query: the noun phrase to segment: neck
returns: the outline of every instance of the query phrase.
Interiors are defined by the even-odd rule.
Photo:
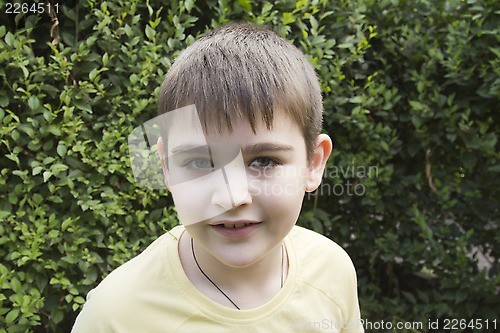
[[[286,251],[281,243],[271,250],[262,258],[256,262],[244,267],[234,267],[226,265],[213,256],[202,247],[197,245],[196,240],[191,244],[191,238],[188,233],[184,233],[179,244],[179,249],[182,265],[189,279],[206,296],[219,303],[234,308],[247,309],[256,307],[264,304],[274,297],[280,290],[286,278],[288,264]],[[199,267],[196,265],[195,257]]]

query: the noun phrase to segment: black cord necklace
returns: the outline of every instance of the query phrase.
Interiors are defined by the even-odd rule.
[[[239,311],[241,309],[240,308],[228,295],[213,282],[203,270],[200,266],[197,260],[194,249],[194,243],[192,237],[190,241],[191,243],[191,248],[194,261],[199,270],[204,276],[214,287],[218,289],[220,293],[224,295]],[[284,267],[283,269],[284,263],[284,245],[282,242],[281,251],[281,288],[283,287],[284,283]]]

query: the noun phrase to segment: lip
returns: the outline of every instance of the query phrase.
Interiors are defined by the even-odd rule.
[[[243,237],[248,235],[258,228],[262,222],[257,221],[241,220],[236,221],[220,221],[214,222],[209,224],[211,229],[226,237],[235,238]],[[223,225],[236,225],[236,228],[227,228]]]

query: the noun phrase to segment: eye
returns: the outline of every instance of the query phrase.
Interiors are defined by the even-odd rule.
[[[184,166],[192,170],[203,170],[211,169],[215,168],[211,160],[207,158],[194,158],[186,162]]]
[[[272,158],[266,157],[257,157],[259,158],[255,158],[249,165],[251,167],[263,169],[261,168],[270,168],[275,167],[282,164]]]

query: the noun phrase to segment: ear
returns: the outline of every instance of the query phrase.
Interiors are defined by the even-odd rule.
[[[162,137],[160,136],[157,141],[157,152],[159,157],[161,161],[162,168],[164,179],[165,186],[169,189],[170,189],[168,172],[166,160],[166,155],[164,143]]]
[[[314,150],[310,159],[308,167],[308,174],[306,182],[306,192],[312,192],[317,189],[320,185],[322,180],[325,167],[328,159],[331,153],[333,147],[332,142],[330,138],[327,134],[320,134],[317,138]]]

